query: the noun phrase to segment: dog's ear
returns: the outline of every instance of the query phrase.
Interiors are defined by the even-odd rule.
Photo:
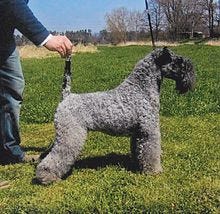
[[[172,60],[171,54],[168,48],[166,47],[164,47],[157,55],[157,57],[155,57],[155,63],[159,66],[161,67],[162,66],[167,64],[171,62]]]

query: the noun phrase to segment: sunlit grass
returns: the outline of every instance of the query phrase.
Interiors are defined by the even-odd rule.
[[[32,183],[35,173],[35,165],[25,164],[19,164],[4,166],[0,166],[0,180],[9,180],[10,188],[0,190],[0,213],[7,213],[119,213],[220,213],[220,207],[220,125],[219,86],[220,48],[204,46],[179,46],[171,49],[178,53],[190,57],[195,65],[197,76],[197,85],[194,92],[183,96],[177,95],[174,91],[174,84],[170,81],[165,81],[162,86],[161,105],[161,126],[163,155],[162,162],[164,172],[157,176],[148,176],[132,171],[130,153],[130,140],[126,137],[114,137],[96,132],[89,133],[88,138],[81,155],[76,163],[70,176],[64,180],[46,187]],[[24,60],[23,64],[26,80],[26,86],[21,121],[21,127],[22,145],[28,154],[38,154],[44,152],[48,146],[52,144],[54,139],[53,115],[60,98],[60,91],[62,80],[64,61],[58,58],[32,59]],[[99,52],[91,54],[78,54],[74,56],[74,67],[72,91],[79,93],[110,89],[116,86],[129,74],[137,60],[143,57],[152,48],[132,46],[116,48],[99,47]]]
[[[179,212],[194,213],[218,213],[220,201],[220,174],[219,170],[220,166],[219,157],[220,146],[219,142],[220,132],[220,119],[219,115],[209,115],[205,117],[189,117],[185,118],[175,117],[171,118],[161,117],[161,124],[162,134],[163,164],[164,172],[158,176],[148,176],[133,172],[129,169],[128,162],[130,160],[129,151],[129,138],[117,138],[95,132],[90,134],[83,151],[72,173],[67,179],[55,184],[45,187],[32,184],[35,166],[27,164],[18,164],[11,166],[0,167],[1,178],[11,181],[11,188],[0,191],[0,205],[2,213],[66,213],[70,212],[89,213],[140,213],[141,211],[173,213]],[[23,146],[27,149],[27,152],[34,152],[44,150],[53,140],[53,127],[51,123],[46,125],[22,125]]]

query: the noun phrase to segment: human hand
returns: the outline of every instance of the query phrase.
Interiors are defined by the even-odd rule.
[[[44,45],[48,50],[53,51],[57,51],[63,58],[68,56],[72,54],[72,49],[73,45],[69,39],[65,36],[51,36],[51,37]]]

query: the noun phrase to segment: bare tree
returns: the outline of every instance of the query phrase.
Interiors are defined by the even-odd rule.
[[[217,25],[219,28],[220,24],[220,0],[218,0],[217,7],[217,13],[216,11],[217,15],[216,13],[217,17],[216,15]]]
[[[172,39],[176,40],[177,39],[181,39],[181,35],[185,34],[189,35],[190,34],[192,38],[194,34],[194,31],[200,27],[204,21],[204,17],[208,17],[210,29],[213,29],[213,6],[213,0],[196,0],[198,1],[192,0],[158,0],[159,3],[162,8],[166,18],[168,31]],[[212,1],[212,4],[207,4],[207,1]]]
[[[217,3],[213,0],[202,0],[203,7],[204,11],[204,15],[203,18],[205,22],[208,27],[209,31],[209,35],[211,38],[214,37],[214,27],[215,17],[217,17]]]
[[[142,29],[144,24],[143,22],[144,20],[143,21],[144,14],[139,11],[135,10],[134,11],[130,11],[128,15],[128,31],[131,33],[129,34],[134,33],[135,38],[134,39],[136,42],[138,39],[138,34],[141,30]]]
[[[185,27],[184,14],[182,8],[183,10],[183,1],[181,0],[159,0],[159,3],[163,9],[166,19],[168,25],[167,28],[170,35],[171,39],[176,40],[180,34],[182,31],[183,33],[183,28]]]
[[[217,0],[216,1],[216,13],[215,18],[216,24],[214,28],[214,33],[216,37],[220,37],[220,0],[217,1]]]
[[[149,6],[151,15],[151,19],[153,28],[155,35],[155,40],[157,41],[159,36],[159,32],[161,31],[164,26],[165,21],[164,18],[164,14],[162,8],[162,7],[159,0],[153,0],[148,3],[150,3]]]
[[[214,30],[216,30],[215,26],[215,22],[219,24],[218,26],[219,28],[220,19],[217,15],[217,4],[216,0],[151,0],[149,6],[151,17],[154,35],[154,36],[157,41],[160,33],[173,40],[177,40],[185,38],[193,38],[197,31],[201,31],[206,33],[209,32],[210,37],[215,36]],[[147,17],[141,12],[137,11],[129,11],[125,8],[120,8],[114,10],[110,13],[106,15],[107,30],[110,32],[112,43],[126,42],[128,38],[128,40],[137,40],[141,38],[145,38],[149,32]]]
[[[106,18],[107,30],[111,32],[112,40],[113,43],[117,43],[122,42],[126,43],[127,38],[128,24],[128,15],[129,13],[127,9],[123,7],[122,7],[112,11],[110,14],[106,14]]]
[[[202,0],[196,0],[198,1],[190,0],[182,0],[182,5],[181,9],[182,19],[183,24],[182,25],[182,30],[186,32],[192,38],[194,37],[194,33],[196,30],[198,31],[202,25],[203,22],[202,17],[204,13],[204,9],[203,7]]]

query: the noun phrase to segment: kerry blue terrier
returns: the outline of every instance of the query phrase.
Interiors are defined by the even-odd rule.
[[[153,51],[143,59],[138,62],[133,71],[119,86],[112,90],[102,92],[79,94],[70,93],[70,88],[64,90],[63,99],[57,109],[55,116],[56,139],[52,149],[48,155],[38,164],[36,171],[36,177],[40,183],[45,184],[61,179],[71,169],[80,153],[86,140],[87,132],[91,130],[101,131],[111,135],[122,135],[131,136],[131,153],[138,168],[141,172],[148,173],[158,173],[162,172],[161,161],[160,128],[159,122],[160,96],[160,88],[163,78],[169,78],[176,81],[176,90],[183,93],[193,89],[195,82],[195,74],[191,61],[175,54],[167,48],[161,48]]]

